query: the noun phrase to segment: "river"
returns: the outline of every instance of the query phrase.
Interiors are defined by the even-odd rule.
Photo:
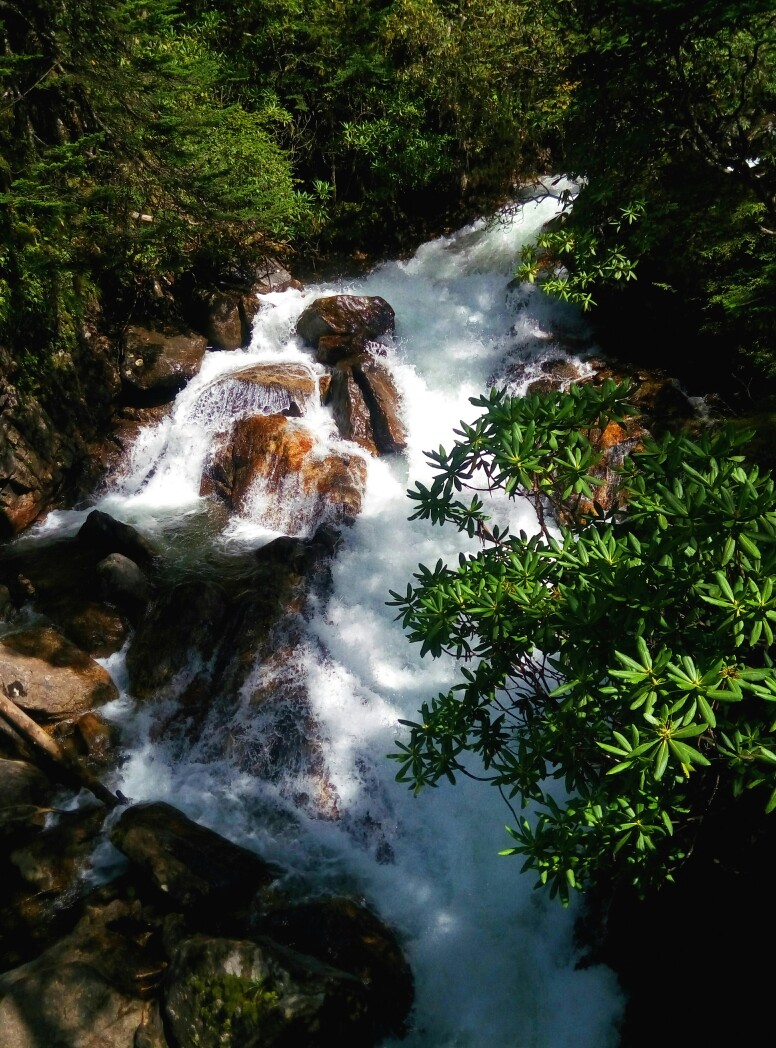
[[[96,505],[193,561],[207,541],[224,557],[261,545],[280,532],[307,534],[316,523],[295,506],[270,504],[257,493],[248,513],[216,526],[198,489],[211,442],[231,416],[269,408],[230,395],[223,377],[249,363],[271,361],[312,362],[295,333],[296,318],[315,297],[337,293],[384,296],[396,312],[396,337],[386,340],[385,357],[401,394],[409,446],[404,454],[370,459],[364,505],[354,525],[345,530],[334,564],[333,590],[314,609],[295,672],[305,677],[328,778],[336,790],[338,818],[321,819],[294,803],[288,775],[266,779],[261,773],[262,725],[247,723],[244,708],[183,750],[153,738],[149,713],[128,692],[122,652],[104,661],[123,693],[105,712],[123,728],[124,760],[113,785],[133,800],[169,800],[193,818],[292,870],[300,883],[318,891],[348,891],[364,899],[398,932],[416,976],[416,1006],[405,1048],[605,1048],[616,1045],[624,1004],[614,973],[604,967],[578,967],[580,953],[574,942],[575,906],[566,910],[533,889],[533,877],[520,874],[518,860],[498,857],[511,814],[493,788],[468,780],[415,795],[394,781],[395,765],[384,758],[401,735],[400,718],[412,719],[423,701],[454,682],[454,662],[419,658],[386,605],[390,588],[403,590],[419,562],[456,558],[462,542],[456,532],[406,520],[411,509],[405,489],[430,475],[424,452],[451,442],[454,427],[476,413],[468,401],[495,380],[512,374],[516,391],[555,353],[559,332],[584,345],[584,321],[571,309],[551,302],[530,286],[508,289],[520,247],[555,211],[557,202],[546,199],[423,245],[411,259],[382,264],[366,277],[266,295],[247,350],[208,354],[200,373],[179,396],[169,419],[142,432],[123,467]],[[230,761],[225,747],[212,745],[217,730],[251,739],[258,756],[252,773]],[[32,531],[32,538],[75,533],[92,506],[79,511],[53,513]],[[342,446],[327,409],[312,405],[305,420],[323,446]],[[497,507],[516,527],[534,528],[511,504]],[[117,861],[106,845],[96,867]]]

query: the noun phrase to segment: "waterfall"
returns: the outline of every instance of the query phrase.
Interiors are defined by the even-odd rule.
[[[122,726],[125,754],[115,785],[133,800],[168,800],[202,823],[290,869],[303,889],[347,891],[363,898],[398,932],[416,976],[416,1006],[405,1048],[606,1048],[617,1044],[623,1002],[613,973],[604,967],[581,967],[573,938],[574,914],[533,890],[533,877],[520,874],[517,860],[498,857],[511,814],[494,788],[465,779],[415,796],[394,780],[395,765],[384,758],[401,736],[400,718],[413,719],[422,702],[454,683],[456,666],[451,659],[419,659],[386,604],[389,589],[403,589],[420,561],[455,560],[465,541],[455,531],[410,521],[406,488],[430,475],[424,452],[452,442],[454,427],[477,414],[468,401],[497,380],[519,392],[558,351],[559,338],[585,346],[585,326],[575,310],[549,301],[531,286],[508,288],[520,248],[555,211],[556,201],[545,200],[424,245],[411,259],[382,265],[362,279],[265,295],[247,350],[208,354],[200,373],[179,396],[168,419],[142,432],[100,508],[134,525],[185,558],[213,542],[222,557],[260,546],[283,530],[308,535],[321,520],[311,513],[285,514],[257,489],[232,520],[214,519],[209,502],[199,494],[202,472],[222,433],[236,419],[286,410],[288,398],[240,383],[239,372],[257,364],[283,362],[307,369],[316,384],[323,373],[294,333],[299,314],[315,297],[330,294],[382,295],[396,310],[396,333],[383,349],[401,396],[409,443],[404,454],[376,459],[341,439],[317,394],[307,399],[303,422],[321,455],[333,448],[364,459],[367,473],[363,506],[352,527],[345,528],[333,566],[333,588],[315,604],[303,635],[294,639],[294,679],[305,684],[313,715],[316,755],[332,794],[313,812],[308,799],[317,786],[308,760],[276,769],[273,742],[287,738],[289,725],[269,710],[258,717],[246,700],[223,723],[215,713],[198,739],[172,746],[152,740],[149,707],[139,708],[128,691],[122,652],[104,661],[124,693],[105,713]],[[73,533],[87,513],[52,513],[36,532]],[[494,508],[500,521],[531,531],[535,523],[520,506],[504,501]],[[250,687],[272,687],[274,667],[255,666]],[[109,847],[100,861],[113,862]]]

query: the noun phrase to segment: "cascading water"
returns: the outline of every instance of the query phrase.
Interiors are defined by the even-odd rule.
[[[315,395],[304,402],[304,422],[323,453],[332,447],[368,461],[366,496],[354,526],[343,530],[329,597],[320,601],[295,648],[292,673],[305,684],[313,717],[308,718],[331,795],[326,818],[310,810],[310,763],[293,762],[272,776],[273,739],[289,727],[243,703],[222,724],[213,716],[197,741],[174,747],[150,740],[150,712],[139,710],[127,691],[106,713],[122,725],[127,755],[116,784],[132,800],[169,800],[196,820],[288,867],[302,887],[360,894],[399,933],[416,977],[416,1004],[406,1048],[604,1048],[615,1045],[623,1004],[613,973],[601,967],[577,968],[572,914],[535,892],[515,861],[497,857],[511,815],[495,790],[469,780],[414,796],[393,778],[395,766],[384,758],[400,735],[399,718],[413,719],[423,701],[454,683],[453,660],[418,659],[386,604],[389,588],[403,589],[418,564],[455,559],[463,541],[457,533],[408,520],[407,486],[430,475],[423,451],[451,442],[454,426],[477,413],[468,402],[495,378],[519,388],[556,349],[556,335],[584,336],[580,318],[525,286],[506,292],[519,248],[555,212],[556,201],[546,199],[495,223],[481,223],[423,246],[410,261],[385,264],[358,282],[266,295],[247,351],[209,354],[198,377],[180,394],[170,418],[140,434],[120,478],[98,507],[162,540],[184,557],[211,540],[224,556],[263,544],[280,530],[310,531],[321,520],[299,515],[266,516],[271,502],[257,489],[230,522],[213,521],[199,484],[214,442],[238,419],[288,409],[288,395],[242,384],[234,375],[253,365],[283,361],[322,373],[294,334],[301,310],[321,294],[383,295],[396,312],[396,337],[385,344],[386,358],[402,397],[409,446],[403,455],[373,459],[338,437],[330,414]],[[52,513],[37,533],[75,532],[86,513]],[[499,521],[532,530],[533,521],[507,502],[495,508]],[[249,687],[272,686],[273,666],[255,666]],[[127,684],[122,655],[106,660],[120,687]],[[101,862],[115,860],[108,846]]]

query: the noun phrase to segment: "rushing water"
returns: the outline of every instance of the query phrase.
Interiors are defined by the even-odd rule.
[[[332,293],[383,295],[396,311],[396,336],[386,344],[387,359],[401,393],[410,442],[405,455],[370,460],[365,504],[354,526],[346,530],[334,566],[334,591],[313,617],[295,672],[306,676],[330,780],[336,789],[340,819],[315,819],[288,800],[290,792],[239,770],[223,758],[212,762],[204,742],[174,756],[149,736],[147,719],[125,691],[107,713],[123,726],[127,757],[115,785],[133,800],[168,799],[189,815],[290,869],[300,884],[349,891],[365,898],[401,937],[416,976],[416,1006],[406,1048],[604,1048],[615,1045],[623,1003],[613,973],[602,967],[576,968],[572,913],[532,890],[533,878],[519,874],[519,863],[496,854],[505,845],[504,824],[513,818],[495,789],[467,780],[415,796],[394,780],[395,765],[384,758],[400,735],[399,718],[412,719],[423,700],[452,684],[456,668],[451,660],[419,659],[385,604],[390,588],[403,589],[418,563],[456,557],[463,541],[454,531],[408,520],[407,486],[429,477],[424,450],[451,443],[454,426],[476,414],[470,403],[509,362],[539,361],[552,352],[556,333],[583,334],[580,318],[525,287],[506,291],[520,246],[553,214],[555,204],[544,200],[500,222],[475,224],[454,236],[425,244],[411,260],[386,264],[358,281],[269,294],[256,320],[252,343],[246,351],[208,354],[201,373],[180,395],[169,420],[142,432],[113,490],[99,502],[100,508],[173,545],[182,532],[189,554],[207,539],[227,553],[264,544],[284,524],[257,495],[244,517],[214,526],[198,493],[202,468],[213,440],[233,418],[283,409],[286,403],[266,403],[227,376],[247,364],[278,360],[311,363],[295,335],[296,319],[313,298]],[[312,398],[305,417],[323,446],[339,445],[329,413]],[[53,513],[37,534],[74,532],[86,513]],[[509,504],[496,507],[501,519],[531,531],[534,522]],[[121,688],[126,686],[121,653],[106,661]],[[108,845],[101,862],[114,861]]]

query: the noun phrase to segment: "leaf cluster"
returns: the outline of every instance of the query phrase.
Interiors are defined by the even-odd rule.
[[[499,390],[472,402],[485,410],[475,424],[462,426],[452,450],[428,453],[436,474],[430,486],[418,485],[408,494],[418,506],[412,516],[480,537],[483,548],[451,565],[420,566],[404,593],[390,594],[410,640],[435,657],[446,651],[460,660],[461,681],[426,704],[391,757],[399,763],[398,779],[416,790],[467,774],[486,779],[526,810],[509,830],[514,841],[504,854],[516,854],[565,903],[572,888],[589,886],[601,877],[625,878],[641,890],[670,876],[691,848],[694,833],[716,790],[763,789],[766,810],[776,808],[776,671],[772,663],[776,610],[776,512],[772,479],[746,464],[740,452],[747,435],[729,429],[643,440],[618,471],[625,500],[605,511],[595,500],[597,454],[589,436],[608,421],[628,415],[627,386],[573,386],[570,392],[514,398]],[[485,502],[492,491],[531,501],[537,514],[537,532],[515,535],[488,520]],[[584,494],[595,510],[566,525],[554,522]]]

